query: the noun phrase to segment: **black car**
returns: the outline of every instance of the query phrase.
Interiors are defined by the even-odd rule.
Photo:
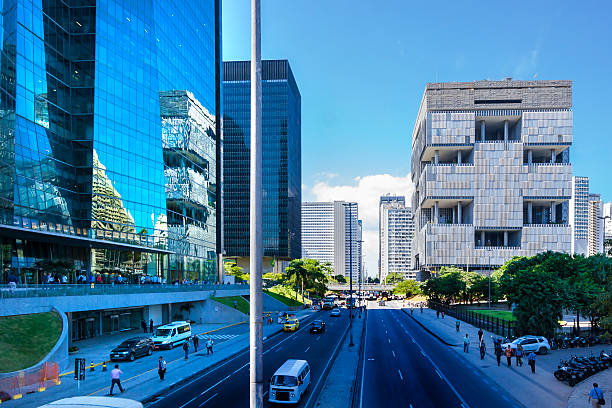
[[[323,333],[325,330],[325,322],[320,320],[316,320],[311,323],[310,332],[311,333]]]
[[[152,354],[153,350],[153,343],[150,337],[135,337],[124,341],[110,352],[110,357],[111,361],[122,360],[126,360],[133,361],[137,357],[139,357]]]

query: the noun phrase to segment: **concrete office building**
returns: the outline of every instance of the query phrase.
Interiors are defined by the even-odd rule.
[[[587,250],[587,256],[590,256],[603,253],[604,249],[604,230],[603,207],[603,203],[599,194],[590,193],[588,201],[588,227]]]
[[[399,273],[410,279],[415,279],[416,275],[411,266],[411,253],[412,241],[414,233],[414,225],[411,208],[405,206],[405,196],[393,196],[388,195],[380,197],[379,210],[379,261],[380,265],[379,278],[382,283],[389,273]]]
[[[586,255],[588,251],[589,212],[589,178],[582,176],[574,176],[572,179],[572,194],[570,204],[570,222],[572,230],[572,243],[571,254],[581,254]]]
[[[361,229],[358,217],[358,204],[341,201],[333,202],[302,202],[302,257],[316,259],[323,263],[329,262],[332,266],[336,275],[341,274],[348,278],[352,270],[353,282],[358,282],[358,276],[363,267],[361,253]]]
[[[606,256],[610,256],[610,250],[612,250],[612,202],[608,202],[603,204],[604,229],[604,251]]]
[[[458,83],[431,83],[426,86],[412,136],[412,178],[416,189],[411,201],[415,219],[415,234],[412,259],[414,268],[435,273],[440,267],[453,265],[471,270],[484,270],[500,265],[515,255],[532,255],[545,250],[571,252],[571,228],[568,222],[568,208],[572,189],[569,150],[572,143],[572,81],[515,81],[508,79],[500,81],[482,81]]]

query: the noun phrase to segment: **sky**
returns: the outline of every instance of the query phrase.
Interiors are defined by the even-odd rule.
[[[580,1],[456,1],[417,2],[402,0],[370,1],[356,0],[262,0],[262,59],[288,59],[301,92],[302,105],[302,192],[304,201],[354,200],[359,203],[360,216],[364,221],[364,247],[366,271],[370,276],[377,273],[378,245],[378,197],[385,193],[410,195],[411,134],[426,83],[504,79],[568,79],[573,81],[574,136],[570,154],[574,175],[590,176],[590,191],[601,194],[604,201],[612,201],[610,157],[612,153],[612,126],[605,125],[612,112],[612,2]],[[223,60],[250,60],[250,0],[224,0],[223,5]]]

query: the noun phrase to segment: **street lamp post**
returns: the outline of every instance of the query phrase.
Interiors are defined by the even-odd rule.
[[[352,256],[353,236],[352,232],[353,220],[352,213],[353,203],[342,203],[345,207],[348,205],[350,213],[349,218],[350,237],[349,240],[349,325],[350,341],[349,348],[354,346],[353,338],[352,325],[352,304],[353,298],[352,275],[352,266],[353,260]]]

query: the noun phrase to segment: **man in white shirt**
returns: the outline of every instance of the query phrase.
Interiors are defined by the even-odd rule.
[[[116,364],[114,369],[111,372],[111,381],[110,396],[114,395],[113,394],[113,389],[116,383],[121,393],[125,392],[121,385],[120,380],[120,376],[122,372],[119,368],[118,364]]]

